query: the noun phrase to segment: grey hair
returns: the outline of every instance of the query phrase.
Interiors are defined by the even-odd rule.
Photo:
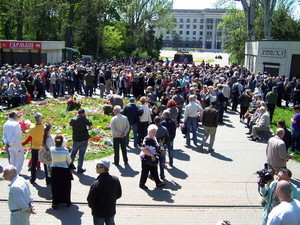
[[[148,133],[153,130],[156,130],[157,132],[158,127],[154,124],[150,124],[147,129],[147,131]]]
[[[41,120],[42,116],[42,114],[41,113],[37,113],[34,115],[34,119],[37,121]]]
[[[10,172],[10,173],[17,174],[17,170],[16,167],[10,164],[11,165],[6,166],[4,170],[6,170]]]
[[[118,112],[119,114],[121,111],[121,106],[117,105],[115,105],[113,109],[113,110]]]
[[[283,128],[278,128],[276,131],[276,135],[279,136],[285,135],[284,134],[285,132]]]

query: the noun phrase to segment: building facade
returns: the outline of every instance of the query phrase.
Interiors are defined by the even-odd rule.
[[[282,76],[284,75],[288,78],[292,79],[293,77],[300,78],[300,41],[283,41],[265,40],[260,41],[247,41],[245,48],[245,65],[250,71],[255,73],[260,72],[266,72],[274,76]]]
[[[182,48],[197,48],[205,50],[203,51],[219,52],[224,50],[224,40],[222,39],[223,31],[224,30],[218,29],[218,25],[222,22],[222,18],[225,14],[226,9],[206,9],[202,10],[186,9],[174,9],[173,12],[175,18],[174,20],[174,24],[176,28],[175,32],[165,31],[163,34],[163,47]]]

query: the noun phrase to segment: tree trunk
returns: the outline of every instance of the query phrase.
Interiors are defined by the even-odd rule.
[[[262,7],[263,7],[264,15],[264,35],[265,35],[264,39],[270,40],[271,38],[271,28],[270,23],[274,8],[273,10],[272,7],[273,9],[272,5],[275,4],[276,0],[273,0],[272,4],[270,1],[271,0],[264,0]]]
[[[246,18],[247,24],[247,32],[248,40],[256,40],[255,33],[255,26],[256,8],[256,0],[250,0],[250,3],[248,4],[247,0],[241,0],[241,1]]]
[[[19,11],[18,9],[16,13],[17,25],[16,36],[17,40],[23,40],[23,0],[20,0],[19,3]]]
[[[74,15],[75,1],[77,0],[69,0],[69,4],[70,4],[69,8],[69,12],[67,24],[66,33],[66,47],[72,47],[73,45],[73,29]]]

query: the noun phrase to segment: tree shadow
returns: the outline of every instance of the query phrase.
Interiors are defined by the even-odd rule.
[[[128,163],[124,168],[120,166],[115,167],[119,170],[121,176],[126,177],[135,177],[138,173],[139,175],[139,171],[137,171],[133,170],[131,166]]]
[[[173,203],[175,201],[171,198],[175,195],[170,192],[171,191],[166,190],[167,186],[165,189],[160,188],[156,188],[152,190],[147,189],[143,190],[152,198],[152,200],[156,201],[163,202]]]
[[[81,218],[84,213],[84,212],[79,211],[79,207],[76,205],[72,205],[72,206],[68,208],[68,207],[58,205],[58,209],[56,210],[50,208],[45,211],[50,215],[54,215],[53,216],[60,220],[62,225],[81,225],[82,223]]]
[[[184,151],[180,149],[174,149],[173,156],[174,158],[185,161],[189,161],[190,160],[190,156],[188,154],[184,153]]]
[[[215,152],[211,152],[211,156],[218,159],[225,161],[227,161],[232,162],[233,160],[232,159],[225,156],[219,153]]]
[[[291,179],[291,182],[297,186],[299,189],[300,185],[300,179],[296,178],[295,179]]]
[[[230,128],[234,128],[236,127],[231,124],[225,123],[223,125]]]
[[[187,174],[183,171],[174,166],[171,168],[166,168],[170,175],[172,175],[174,177],[181,179],[186,179],[188,176],[188,174]]]
[[[38,196],[47,200],[52,200],[51,194],[52,190],[51,192],[51,186],[49,185],[45,187],[41,186],[36,183],[34,183],[33,186],[34,187],[36,188],[38,192]]]

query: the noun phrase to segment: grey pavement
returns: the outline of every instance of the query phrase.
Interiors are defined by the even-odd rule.
[[[110,173],[119,177],[123,188],[123,196],[117,202],[116,224],[141,224],[145,225],[156,224],[168,224],[177,225],[190,224],[213,225],[220,219],[228,220],[235,225],[260,225],[263,211],[259,204],[259,196],[257,188],[255,171],[262,169],[265,161],[265,152],[266,144],[249,141],[245,135],[246,129],[243,124],[239,122],[238,114],[230,112],[225,114],[225,125],[218,127],[214,149],[214,153],[207,153],[207,145],[202,152],[197,147],[185,148],[185,140],[178,129],[174,146],[175,150],[174,157],[174,167],[168,167],[165,173],[167,186],[163,189],[156,189],[154,182],[148,179],[147,184],[149,190],[145,191],[138,187],[141,167],[139,157],[139,149],[128,148],[129,165],[125,167],[122,163],[119,167],[111,166]],[[84,166],[88,169],[85,174],[74,173],[74,180],[72,184],[72,200],[75,204],[68,208],[60,205],[57,211],[50,208],[51,204],[50,187],[46,187],[43,177],[43,171],[38,172],[37,184],[31,188],[33,193],[38,214],[31,216],[31,224],[62,224],[67,225],[92,224],[91,212],[86,203],[86,199],[90,185],[97,175],[95,169],[95,161],[85,161]],[[8,196],[8,182],[1,179],[0,184],[0,224],[9,224],[9,212],[6,200]],[[292,170],[294,179],[300,183],[300,164],[292,161],[287,166]],[[28,179],[30,175],[24,163],[22,174]],[[0,159],[0,165],[7,165],[7,159]],[[202,140],[202,127],[199,127],[199,140]],[[108,157],[113,161],[113,155]]]

